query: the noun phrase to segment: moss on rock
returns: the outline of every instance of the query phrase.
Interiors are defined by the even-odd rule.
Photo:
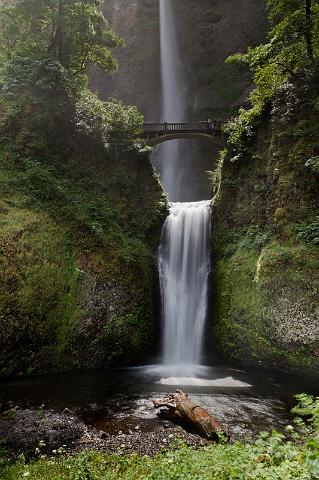
[[[319,250],[317,240],[316,219],[318,215],[318,174],[307,168],[307,160],[318,152],[319,124],[315,119],[318,94],[316,87],[310,86],[307,91],[307,102],[303,102],[296,94],[297,86],[291,86],[277,96],[272,115],[264,118],[255,141],[238,160],[224,154],[215,175],[215,184],[213,241],[214,261],[214,293],[215,305],[211,327],[213,335],[225,357],[252,363],[260,362],[264,365],[303,371],[319,371],[319,314],[318,305],[319,283]],[[290,90],[294,90],[295,108],[291,109]],[[290,106],[289,120],[285,109],[288,102]]]
[[[4,375],[59,371],[74,368],[89,368],[132,363],[142,361],[155,350],[157,338],[157,277],[155,251],[159,241],[161,226],[167,212],[166,199],[146,155],[133,150],[114,155],[96,152],[94,160],[91,153],[75,154],[52,163],[23,157],[3,145],[0,154],[0,224],[0,373]]]

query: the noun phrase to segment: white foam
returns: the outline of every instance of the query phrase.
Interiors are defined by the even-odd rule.
[[[194,377],[170,377],[162,378],[155,383],[162,385],[181,386],[190,386],[213,387],[220,387],[243,388],[249,388],[253,386],[240,380],[237,380],[230,376],[230,377],[219,378],[215,379],[210,379]]]

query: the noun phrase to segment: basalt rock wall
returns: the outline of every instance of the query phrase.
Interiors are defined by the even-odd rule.
[[[245,363],[319,374],[319,309],[318,305],[319,283],[319,221],[318,170],[311,168],[311,159],[317,158],[319,145],[318,102],[318,73],[310,79],[300,78],[284,86],[272,103],[271,110],[264,114],[254,141],[240,158],[232,158],[231,153],[222,158],[216,172],[215,179],[213,246],[214,281],[210,336],[214,341],[209,351],[216,351],[217,346],[224,358],[240,360]]]

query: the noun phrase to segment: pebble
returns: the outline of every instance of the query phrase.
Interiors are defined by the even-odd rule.
[[[183,438],[188,445],[199,446],[203,443],[200,437],[186,432],[179,427],[174,426],[169,422],[158,425],[154,431],[144,432],[140,425],[136,425],[127,435],[121,429],[117,435],[104,432],[84,423],[74,412],[67,414],[63,412],[58,413],[43,409],[43,414],[39,420],[38,409],[23,409],[17,408],[16,415],[16,420],[12,425],[12,421],[0,415],[0,435],[14,451],[34,454],[35,448],[42,448],[38,453],[56,456],[61,453],[71,454],[82,450],[88,447],[95,450],[109,453],[116,452],[120,448],[126,452],[135,452],[141,455],[153,455],[165,448],[176,438]]]

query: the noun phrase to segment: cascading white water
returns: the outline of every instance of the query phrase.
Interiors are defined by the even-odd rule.
[[[186,99],[187,81],[184,66],[181,60],[177,39],[173,12],[171,0],[160,0],[160,36],[161,58],[162,103],[162,122],[177,122],[185,120],[186,110]],[[181,184],[184,173],[184,167],[179,160],[183,154],[183,147],[180,141],[169,141],[158,146],[157,150],[153,157],[154,163],[160,163],[161,177],[162,182],[172,201],[176,201],[180,199]]]
[[[201,358],[203,333],[207,310],[207,296],[209,265],[210,201],[187,203],[172,203],[170,207],[170,213],[163,227],[162,238],[159,257],[160,281],[162,304],[162,310],[164,321],[164,362],[165,366],[184,367],[193,367],[200,364]]]
[[[193,371],[194,367],[200,365],[202,353],[203,334],[207,310],[207,295],[210,251],[209,246],[210,218],[210,209],[209,201],[170,204],[170,213],[163,228],[159,257],[159,264],[163,322],[164,326],[164,367],[173,367],[174,372],[183,373]],[[187,82],[184,67],[180,57],[171,0],[160,0],[161,69],[163,102],[162,107],[162,122],[185,121],[187,100]],[[178,141],[169,141],[159,146],[155,156],[160,160],[162,182],[172,202],[178,202],[190,193],[185,188],[185,176],[192,151],[192,144]]]
[[[181,60],[177,38],[174,17],[171,0],[160,0],[160,30],[161,64],[162,96],[162,113],[163,121],[182,121],[185,117],[185,92],[187,84],[186,76],[183,63]]]

